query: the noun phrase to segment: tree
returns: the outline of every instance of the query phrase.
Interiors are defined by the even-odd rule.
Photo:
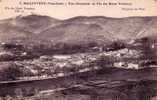
[[[97,63],[98,67],[108,67],[113,66],[114,60],[114,58],[110,56],[107,56],[104,55],[100,56],[96,61],[96,65]]]
[[[3,80],[15,80],[18,78],[16,77],[20,77],[22,74],[22,72],[19,67],[20,66],[17,66],[13,64],[8,67],[4,69],[2,73],[3,73]]]

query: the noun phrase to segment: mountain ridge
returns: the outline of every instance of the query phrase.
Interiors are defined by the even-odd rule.
[[[23,37],[27,38],[28,37],[33,39],[36,38],[39,42],[38,38],[41,39],[51,41],[59,41],[70,43],[71,41],[73,42],[78,40],[82,41],[87,40],[91,41],[95,39],[97,42],[97,40],[101,40],[102,41],[103,39],[109,41],[133,39],[139,38],[146,37],[150,35],[152,36],[156,36],[157,34],[157,26],[156,21],[157,23],[157,17],[153,16],[141,17],[131,17],[117,18],[113,18],[102,16],[94,16],[90,17],[86,16],[80,16],[71,18],[64,20],[59,20],[48,16],[34,15],[30,15],[26,16],[16,16],[18,17],[2,20],[0,22],[0,36],[1,36],[0,40],[6,41],[5,40],[13,39],[12,37],[18,38]]]

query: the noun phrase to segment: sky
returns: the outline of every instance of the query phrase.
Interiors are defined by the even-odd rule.
[[[156,0],[1,0],[0,5],[0,20],[3,19],[9,18],[21,15],[25,16],[26,15],[34,14],[50,16],[59,19],[66,19],[77,16],[100,16],[115,17],[119,17],[138,16],[157,16],[157,2]],[[22,4],[26,1],[29,3],[32,2],[45,2],[54,3],[56,2],[61,3],[65,3],[65,5],[52,5],[48,4],[44,5],[26,5]],[[78,2],[81,3],[97,3],[101,3],[103,2],[108,4],[106,5],[68,5],[69,2],[74,3]],[[131,3],[131,5],[107,5],[110,3]],[[18,13],[16,10],[17,10],[17,8],[23,9],[21,10],[20,9]],[[23,10],[24,9],[28,9],[27,10]],[[33,8],[34,10],[31,9]]]

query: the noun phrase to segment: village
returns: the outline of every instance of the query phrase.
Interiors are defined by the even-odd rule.
[[[126,62],[128,61],[119,60],[125,58],[137,58],[140,56],[140,52],[133,50],[129,50],[125,48],[117,51],[104,52],[98,53],[83,53],[68,55],[60,55],[46,56],[42,56],[38,59],[28,60],[11,62],[17,66],[18,66],[21,71],[22,71],[20,76],[19,79],[41,79],[51,77],[61,77],[72,74],[84,72],[94,70],[96,70],[107,67],[120,68],[126,69],[137,70],[141,68],[138,62],[139,61]],[[107,61],[103,61],[100,63],[104,63],[104,65],[102,67],[99,63],[99,59],[100,61],[102,57],[107,58],[106,60],[111,60],[111,62],[110,63],[106,63]],[[114,60],[115,58],[115,62]]]

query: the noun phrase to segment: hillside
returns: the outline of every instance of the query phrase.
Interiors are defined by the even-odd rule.
[[[53,42],[80,43],[80,42],[84,43],[93,41],[96,42],[103,42],[108,43],[108,41],[113,41],[119,39],[132,39],[148,36],[156,36],[157,26],[157,17],[136,17],[120,18],[116,18],[98,17],[100,16],[94,17],[77,17],[65,20],[57,20],[57,19],[46,16],[32,15],[28,15],[30,16],[19,16],[15,18],[5,19],[7,20],[1,20],[0,25],[0,39],[2,42],[9,41],[7,42],[12,41],[12,39],[26,38],[28,42],[29,41],[32,41],[30,40],[37,41],[44,40],[49,42]]]
[[[27,16],[16,16],[18,17],[2,20],[0,22],[0,43],[1,41],[0,49],[2,57],[0,58],[4,59],[8,59],[10,56],[9,60],[16,58],[17,59],[29,59],[33,57],[38,57],[42,55],[63,54],[67,54],[85,52],[101,51],[114,50],[126,47],[133,40],[137,40],[142,38],[147,37],[151,40],[156,40],[157,30],[157,17],[139,17],[117,18],[110,18],[101,16],[89,17],[80,16],[64,20],[60,20],[46,16],[34,15]]]

